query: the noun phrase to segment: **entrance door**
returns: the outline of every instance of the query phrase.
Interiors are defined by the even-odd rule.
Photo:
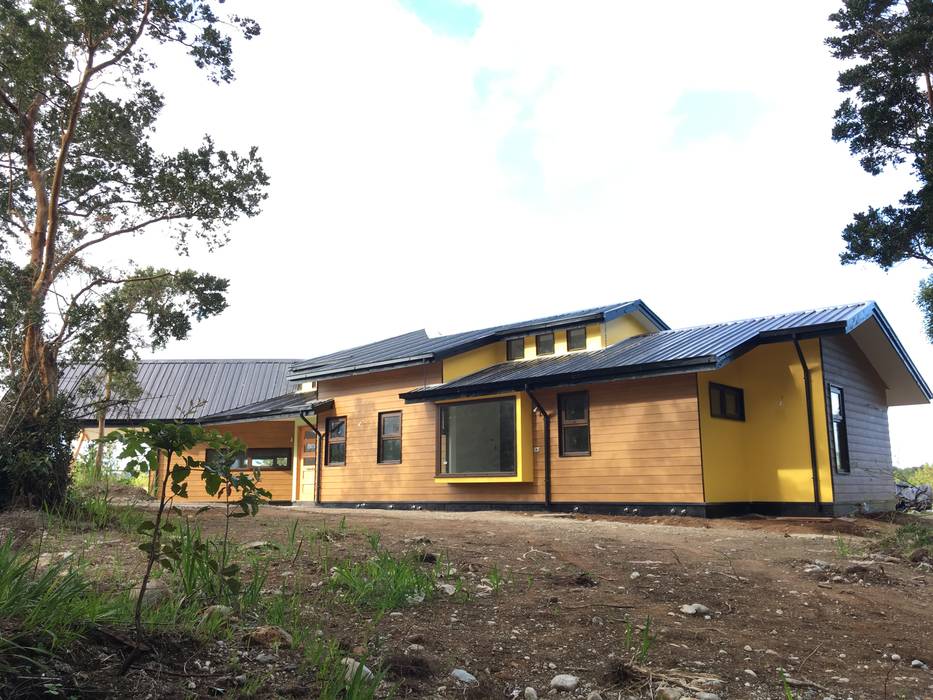
[[[301,425],[298,429],[298,463],[299,474],[298,501],[315,501],[315,467],[317,460],[317,440],[313,429]]]

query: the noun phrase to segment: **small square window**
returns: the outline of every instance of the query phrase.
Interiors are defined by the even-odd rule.
[[[575,328],[566,330],[567,342],[567,347],[568,351],[582,350],[586,348],[587,340],[585,327]]]
[[[536,355],[549,355],[554,353],[554,333],[552,332],[539,334],[535,336],[536,350]]]
[[[511,361],[512,360],[523,359],[524,355],[524,337],[514,338],[507,341],[507,359]]]
[[[710,413],[712,417],[741,421],[745,421],[744,392],[741,388],[732,387],[711,382],[709,386],[710,406]]]

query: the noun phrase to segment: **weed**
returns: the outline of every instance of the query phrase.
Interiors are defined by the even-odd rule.
[[[835,542],[836,549],[837,553],[840,558],[848,558],[852,556],[852,549],[850,543],[841,536],[837,536]]]
[[[337,565],[329,582],[331,588],[343,592],[347,601],[361,609],[384,612],[422,601],[434,593],[436,578],[434,570],[421,567],[415,558],[410,554],[400,558],[375,545],[373,557],[366,561],[355,563],[347,561]]]
[[[933,526],[920,523],[909,523],[899,527],[896,531],[878,542],[878,547],[882,550],[905,556],[918,549],[927,548],[933,553]]]
[[[339,532],[343,534],[347,532],[348,529],[346,515],[342,516],[338,526]]]
[[[498,593],[506,581],[499,569],[497,565],[494,564],[487,578],[492,586],[494,593]]]
[[[378,554],[380,547],[380,543],[381,537],[379,533],[371,533],[367,535],[367,540],[373,552]]]
[[[629,621],[626,625],[623,637],[623,641],[624,647],[627,652],[632,652],[632,663],[637,663],[642,664],[647,661],[651,647],[657,637],[651,634],[651,619],[648,615],[639,633],[633,622]]]
[[[305,646],[305,665],[310,667],[316,687],[316,696],[322,700],[371,700],[376,697],[376,692],[383,678],[383,673],[376,673],[371,677],[365,675],[363,669],[366,659],[360,659],[360,665],[352,676],[348,676],[347,667],[343,662],[344,656],[335,642],[318,639],[313,643]]]
[[[782,682],[782,688],[785,700],[795,700],[792,690],[787,680],[786,674],[782,670],[780,674]]]

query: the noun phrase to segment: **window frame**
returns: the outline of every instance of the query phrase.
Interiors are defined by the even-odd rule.
[[[590,419],[590,403],[588,390],[561,393],[557,395],[559,457],[588,457],[592,455],[592,449]],[[565,441],[564,434],[565,428],[579,428],[586,427],[588,450],[570,452],[565,449]],[[585,419],[566,420],[564,414],[564,404],[569,397],[583,396],[585,407]]]
[[[292,449],[287,447],[280,448],[248,448],[244,453],[240,453],[244,458],[244,462],[243,466],[230,466],[231,471],[250,471],[254,470],[252,462],[255,453],[279,453],[272,456],[275,459],[282,456],[286,458],[287,462],[286,466],[258,467],[261,472],[272,471],[291,471],[293,467],[292,458]],[[208,448],[205,452],[205,462],[209,461],[212,453],[216,454],[216,450]]]
[[[570,352],[585,350],[587,346],[587,330],[585,326],[580,326],[578,327],[568,328],[565,335],[566,341],[567,351]],[[581,331],[583,335],[583,341],[581,346],[577,347],[573,347],[571,344],[571,333],[576,332]]]
[[[827,382],[827,413],[829,436],[828,434],[830,461],[834,473],[840,475],[851,475],[851,470],[850,454],[848,442],[847,421],[845,407],[845,397],[844,388]],[[832,393],[838,393],[840,410],[838,420],[832,409]],[[835,435],[835,427],[838,423],[840,427],[840,436],[841,456],[836,452]]]
[[[555,336],[554,331],[544,331],[546,332],[539,333],[535,335],[535,346],[536,356],[547,356],[555,354],[556,349]],[[550,343],[551,347],[550,351],[544,352],[541,349],[541,342],[542,338],[546,338],[550,336]]]
[[[468,478],[501,478],[516,477],[518,473],[518,465],[520,457],[520,446],[518,442],[517,422],[519,417],[519,406],[516,396],[502,396],[482,399],[447,402],[437,405],[436,418],[436,455],[435,478],[447,479]],[[445,408],[459,405],[510,401],[514,402],[513,438],[514,446],[514,463],[511,471],[488,472],[465,472],[451,473],[442,471],[442,459],[445,455],[442,446],[443,424],[443,412]]]
[[[348,424],[347,416],[336,416],[328,417],[325,422],[325,449],[324,462],[325,466],[341,467],[347,465],[347,458],[346,451]],[[330,459],[330,449],[332,444],[344,444],[344,458],[342,462],[335,462]],[[343,421],[344,425],[344,436],[335,440],[332,436],[332,424],[338,421]]]
[[[392,465],[401,464],[403,459],[402,452],[402,434],[403,412],[400,410],[386,411],[377,413],[377,464]],[[385,440],[398,440],[399,444],[399,458],[396,460],[386,460],[383,458],[384,450],[383,444]],[[384,431],[383,419],[387,416],[393,415],[398,415],[399,421],[398,433],[386,435]]]
[[[711,418],[715,418],[740,422],[746,422],[746,414],[744,398],[744,389],[739,387],[735,387],[714,382],[709,382],[708,388],[709,400],[709,408]],[[736,403],[738,410],[737,415],[730,415],[726,410],[726,396],[730,394],[736,397]],[[720,397],[719,406],[717,407],[714,401],[713,392],[714,387],[719,393]]]
[[[525,341],[524,336],[517,338],[506,339],[506,351],[507,361],[512,361],[524,359],[525,351]],[[514,354],[512,347],[513,343],[521,343],[521,354]]]

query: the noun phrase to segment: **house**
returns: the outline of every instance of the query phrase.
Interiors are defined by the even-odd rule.
[[[876,304],[869,302],[674,330],[638,300],[441,337],[418,331],[288,365],[287,379],[295,388],[200,414],[195,420],[241,436],[250,448],[242,464],[262,467],[266,484],[276,471],[274,499],[316,502],[323,506],[462,509],[499,508],[646,514],[670,513],[709,516],[748,513],[807,515],[890,509],[895,499],[886,408],[930,402],[933,395]],[[191,483],[192,498],[207,497]]]

